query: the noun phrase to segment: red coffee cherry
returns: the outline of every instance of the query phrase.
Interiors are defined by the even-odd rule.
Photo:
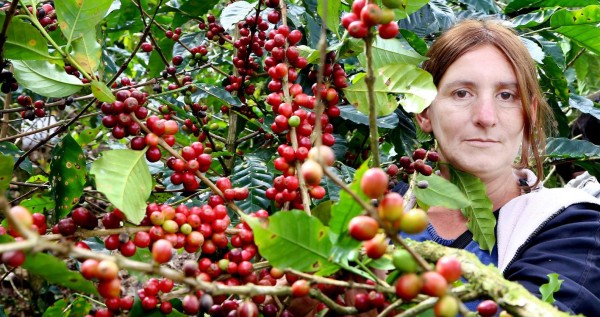
[[[355,239],[360,241],[364,241],[372,239],[376,234],[379,229],[379,225],[376,220],[368,216],[362,215],[354,217],[350,222],[348,226],[349,234]]]

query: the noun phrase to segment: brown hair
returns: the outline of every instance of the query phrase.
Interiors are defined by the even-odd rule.
[[[533,154],[538,180],[532,187],[536,186],[543,177],[543,160],[541,156],[545,148],[546,130],[553,121],[551,109],[542,94],[537,75],[536,66],[527,49],[515,31],[500,24],[500,21],[486,20],[463,20],[447,31],[436,40],[427,53],[428,60],[424,62],[423,69],[432,74],[434,83],[437,86],[450,65],[464,54],[478,47],[485,45],[493,45],[503,53],[512,67],[516,76],[519,93],[525,117],[525,121],[520,162],[514,167],[521,168],[529,166],[529,156]],[[537,100],[537,109],[534,109],[533,100]]]

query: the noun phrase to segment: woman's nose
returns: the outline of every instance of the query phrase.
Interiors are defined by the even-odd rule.
[[[497,117],[495,101],[494,97],[489,97],[479,96],[475,102],[476,104],[472,107],[473,115],[473,120],[475,124],[484,127],[493,127],[497,122]]]

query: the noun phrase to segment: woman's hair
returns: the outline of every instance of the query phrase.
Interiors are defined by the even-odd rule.
[[[511,65],[516,76],[520,98],[525,116],[524,130],[520,160],[515,167],[522,168],[529,166],[529,157],[533,154],[538,180],[543,178],[543,160],[541,156],[545,148],[545,132],[553,121],[552,113],[550,108],[542,94],[537,75],[536,66],[527,49],[514,30],[501,25],[499,21],[485,20],[463,20],[447,31],[436,40],[427,53],[428,60],[424,62],[423,69],[432,74],[434,83],[437,86],[450,65],[463,55],[468,52],[484,45],[492,45],[501,51]],[[537,109],[534,108],[533,100],[537,100]]]

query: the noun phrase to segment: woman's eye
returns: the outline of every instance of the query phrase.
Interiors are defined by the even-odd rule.
[[[501,92],[499,96],[500,96],[501,99],[507,101],[507,100],[511,100],[513,98],[513,94],[509,92]]]
[[[468,93],[467,91],[463,90],[459,90],[455,92],[455,95],[460,98],[463,98],[467,97]]]

